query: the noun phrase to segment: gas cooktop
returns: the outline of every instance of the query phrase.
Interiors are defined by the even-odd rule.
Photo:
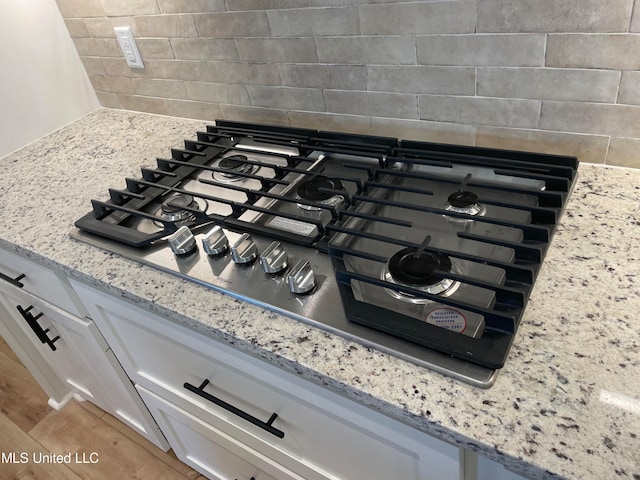
[[[157,160],[157,169],[142,169],[141,178],[125,178],[125,189],[110,189],[108,200],[91,200],[94,209],[77,221],[72,237],[390,353],[477,386],[490,387],[506,359],[541,264],[575,181],[579,162],[573,157],[450,145],[218,120],[180,148],[172,149],[170,158]]]

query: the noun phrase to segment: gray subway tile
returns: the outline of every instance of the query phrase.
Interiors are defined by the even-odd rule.
[[[293,37],[320,35],[354,35],[360,33],[358,14],[357,10],[351,6],[341,8],[314,8],[271,10],[267,13],[272,36],[295,36]]]
[[[85,19],[75,18],[65,19],[64,21],[66,26],[69,33],[72,38],[83,38],[91,36]]]
[[[416,64],[414,37],[409,36],[361,36],[357,37],[316,37],[318,56],[318,61],[325,63],[366,64],[387,64],[391,65],[406,64]]]
[[[409,93],[474,95],[475,91],[475,68],[438,66],[433,67],[425,66],[368,66],[367,71],[367,89],[371,91],[379,91]]]
[[[636,71],[623,71],[617,103],[622,104],[627,104],[640,105],[640,72]]]
[[[529,0],[483,0],[478,2],[478,32],[542,32],[626,32],[629,25],[629,21],[634,0],[537,0],[533,2]]]
[[[185,82],[186,87],[189,99],[194,100],[207,102],[220,103],[240,104],[249,105],[249,98],[245,85],[231,85],[219,83],[205,82]]]
[[[172,38],[170,41],[176,59],[191,60],[238,60],[235,42],[231,39],[193,38]]]
[[[247,11],[245,12],[232,12],[200,14],[194,15],[195,24],[200,37],[264,37],[270,35],[269,23],[265,12],[261,11]]]
[[[210,62],[175,60],[163,60],[151,63],[157,76],[164,78],[184,80],[190,80],[219,83],[238,84],[280,85],[280,77],[277,65],[240,62]]]
[[[482,96],[558,100],[598,102],[615,102],[621,72],[603,70],[531,68],[478,68],[477,94]]]
[[[581,161],[593,163],[603,163],[605,159],[609,140],[608,136],[554,132],[539,130],[530,130],[480,126],[477,131],[476,145],[484,147],[514,150],[528,151],[560,155],[575,156]]]
[[[75,18],[98,17],[105,16],[105,11],[103,5],[102,0],[55,0],[61,13],[64,18]]]
[[[96,90],[106,92],[120,93],[129,94],[133,94],[133,88],[132,79],[128,77],[100,76],[91,76],[90,79],[92,84]]]
[[[303,38],[240,38],[236,39],[236,43],[240,59],[245,61],[264,62],[291,62],[312,63],[317,61],[315,39],[311,37],[305,37]]]
[[[198,35],[195,25],[193,15],[189,14],[184,15],[182,14],[170,14],[166,15],[153,15],[139,16],[135,17],[136,30],[140,36],[149,37],[179,38],[190,37],[197,37]]]
[[[421,120],[409,120],[382,118],[372,118],[371,133],[374,135],[380,135],[390,137],[395,137],[400,139],[442,143],[472,145],[474,144],[475,138],[476,126],[442,122],[436,122]]]
[[[640,168],[640,155],[637,154],[640,152],[640,139],[626,138],[611,138],[606,160],[607,165],[613,165],[634,168]]]
[[[174,58],[173,50],[171,47],[169,39],[161,38],[142,38],[135,40],[143,60],[150,59],[170,59]]]
[[[87,18],[85,21],[88,29],[92,37],[100,37],[111,38],[115,37],[114,27],[131,27],[134,38],[139,36],[136,29],[135,22],[133,17],[99,17],[97,18]]]
[[[226,0],[226,6],[228,11],[255,10],[265,10],[289,8],[309,7],[309,0]]]
[[[186,100],[166,99],[164,101],[166,109],[168,115],[182,117],[212,121],[223,116],[219,104]]]
[[[141,69],[135,68],[130,68],[123,57],[119,58],[102,58],[101,60],[107,75],[114,76],[139,77],[150,77],[156,75],[151,65],[153,61],[145,61],[144,64],[145,68]]]
[[[540,102],[536,100],[468,97],[448,96],[420,95],[419,99],[420,109],[420,118],[427,120],[468,124],[475,125],[487,125],[521,127],[535,127],[538,122],[540,107]]]
[[[561,131],[607,135],[622,137],[640,137],[640,106],[614,105],[594,103],[543,101],[540,122],[540,128],[547,130]]]
[[[544,65],[545,36],[536,34],[525,34],[499,35],[429,35],[416,37],[417,51],[417,63],[427,65],[478,66],[540,66]]]
[[[322,90],[318,89],[290,87],[262,86],[247,86],[252,106],[264,107],[291,110],[324,111],[325,109]]]
[[[124,57],[118,45],[114,34],[114,38],[78,38],[74,39],[74,43],[80,56],[112,57]]]
[[[176,80],[172,80],[152,78],[132,78],[132,89],[134,94],[138,95],[160,97],[164,98],[183,99],[187,99],[187,92],[183,81]]]
[[[259,63],[235,62],[216,62],[212,64],[211,75],[212,81],[223,83],[236,84],[259,85],[280,85],[280,76],[277,64]]]
[[[214,12],[225,11],[225,0],[157,0],[161,13],[191,13]]]
[[[114,108],[121,109],[122,107],[120,100],[117,94],[109,92],[104,92],[96,91],[96,95],[102,107],[110,108]]]
[[[119,94],[118,97],[123,109],[166,115],[167,113],[164,99],[160,98]]]
[[[304,64],[280,64],[279,67],[282,79],[282,84],[288,86],[316,88],[338,89],[351,90],[366,90],[366,70],[364,66],[346,65]]]
[[[552,67],[579,68],[592,68],[622,70],[640,70],[640,55],[634,55],[629,52],[640,52],[640,35],[636,34],[552,34],[548,36],[546,55],[546,65]]]
[[[106,75],[106,71],[100,57],[81,57],[81,60],[88,75]]]
[[[359,7],[362,34],[375,34],[392,35],[400,33],[404,35],[415,35],[446,33],[474,33],[476,26],[476,1],[462,0],[448,1],[418,2],[399,4],[368,5]]]
[[[417,99],[416,95],[393,93],[365,92],[360,92],[333,90],[326,90],[325,95],[326,110],[329,112],[369,116],[400,118],[418,118],[418,114]]]
[[[640,32],[640,5],[637,0],[635,5],[631,22],[630,31],[631,32]]]
[[[107,16],[145,15],[160,13],[156,0],[102,0]]]
[[[347,115],[330,113],[308,112],[290,111],[289,116],[290,124],[294,127],[314,129],[328,131],[335,131],[362,134],[370,134],[370,128],[371,118],[367,116]]]
[[[224,119],[257,123],[283,125],[289,125],[289,122],[286,110],[281,110],[273,108],[269,108],[223,104],[221,107]]]

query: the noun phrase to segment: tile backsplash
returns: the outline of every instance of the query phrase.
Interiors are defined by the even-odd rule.
[[[98,96],[104,106],[209,120],[222,118],[401,137],[431,141],[528,150],[575,155],[582,161],[640,168],[640,0],[436,0],[411,2],[380,0],[56,0]],[[128,68],[112,31],[115,26],[131,26],[146,68]]]

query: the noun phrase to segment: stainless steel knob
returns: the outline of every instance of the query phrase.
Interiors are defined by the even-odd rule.
[[[191,231],[186,226],[182,226],[175,232],[168,237],[168,242],[174,254],[179,255],[185,255],[197,249],[196,241]]]
[[[254,261],[258,255],[257,247],[251,237],[248,233],[244,233],[231,248],[232,257],[234,262],[240,264],[248,264]]]
[[[294,267],[292,271],[287,276],[287,281],[291,292],[297,294],[302,294],[310,292],[316,286],[315,278],[315,274],[308,260],[300,260]]]
[[[220,255],[228,250],[229,244],[228,240],[224,232],[220,226],[215,226],[212,230],[207,233],[202,239],[202,243],[204,251],[209,255]]]
[[[260,262],[265,273],[272,274],[281,272],[287,268],[288,264],[288,255],[280,243],[274,240],[260,256]]]

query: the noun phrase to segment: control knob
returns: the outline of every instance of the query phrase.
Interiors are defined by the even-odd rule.
[[[207,233],[202,239],[203,248],[206,253],[213,256],[222,254],[228,250],[229,244],[228,240],[224,232],[220,226],[215,226],[212,230]]]
[[[291,292],[295,294],[302,294],[310,292],[316,286],[315,274],[308,260],[300,260],[294,267],[291,272],[287,276],[287,281]]]
[[[249,264],[256,260],[258,253],[257,247],[250,235],[245,232],[231,248],[232,257],[234,262],[238,264]]]
[[[287,268],[288,264],[288,255],[280,243],[274,240],[260,256],[260,262],[265,273],[272,274],[281,272]]]
[[[175,232],[168,237],[168,242],[172,250],[175,255],[186,255],[197,249],[196,241],[191,231],[186,226],[182,226]]]

